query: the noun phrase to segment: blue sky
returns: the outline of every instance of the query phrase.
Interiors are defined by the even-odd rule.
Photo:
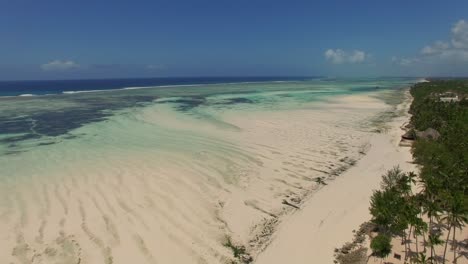
[[[181,76],[315,76],[319,75],[340,76],[416,75],[420,76],[437,75],[454,76],[468,75],[468,1],[309,1],[259,1],[253,0],[181,1],[177,0],[159,1],[127,1],[7,0],[0,2],[0,80],[136,77]]]

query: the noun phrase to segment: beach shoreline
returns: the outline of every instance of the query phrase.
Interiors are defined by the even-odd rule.
[[[368,210],[369,202],[373,190],[378,189],[382,174],[393,167],[398,166],[405,171],[413,171],[417,168],[412,162],[412,156],[409,147],[400,146],[400,139],[403,132],[402,127],[410,118],[408,112],[412,99],[408,89],[404,89],[405,100],[395,108],[403,115],[393,118],[388,124],[388,129],[381,133],[374,133],[370,140],[370,147],[364,156],[327,186],[323,187],[321,191],[316,193],[303,203],[300,209],[284,217],[278,225],[278,230],[273,234],[268,246],[263,251],[259,252],[254,262],[259,264],[290,263],[296,264],[307,263],[333,263],[334,249],[351,240],[353,235],[353,231],[370,218]]]
[[[149,104],[144,107],[125,110],[108,118],[107,122],[97,122],[74,130],[75,138],[55,144],[46,144],[12,156],[3,156],[0,160],[9,165],[10,174],[21,176],[8,178],[1,185],[4,204],[0,212],[0,229],[5,231],[0,240],[0,245],[8,250],[0,252],[0,259],[15,263],[28,261],[32,263],[129,263],[219,263],[248,262],[272,242],[273,247],[285,223],[308,208],[310,201],[323,202],[322,193],[334,192],[346,169],[352,170],[357,160],[365,158],[369,143],[375,137],[386,137],[387,128],[375,120],[377,115],[386,114],[376,119],[388,120],[387,114],[394,110],[394,105],[386,103],[401,91],[384,90],[363,93],[335,95],[310,101],[289,101],[281,97],[283,107],[271,108],[267,102],[259,107],[253,104],[227,105],[219,109],[220,98],[210,98],[215,101],[213,106],[199,106],[188,113],[170,104]],[[245,247],[245,253],[241,259],[234,251]],[[20,166],[26,162],[36,166]],[[376,127],[384,134],[374,132]]]

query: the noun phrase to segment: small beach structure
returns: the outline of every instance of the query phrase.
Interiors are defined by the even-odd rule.
[[[410,130],[408,131],[404,134],[402,136],[403,139],[408,140],[415,140],[416,136],[416,134],[414,130]]]
[[[419,131],[411,129],[401,136],[402,138],[402,140],[408,140],[412,141],[418,138],[426,139],[431,140],[438,140],[440,137],[440,133],[436,130],[432,128],[427,128],[427,129],[423,131]]]

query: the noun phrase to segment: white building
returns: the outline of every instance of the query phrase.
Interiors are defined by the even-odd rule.
[[[453,93],[449,92],[448,93],[440,94],[439,100],[442,102],[458,102],[459,100],[459,96]]]

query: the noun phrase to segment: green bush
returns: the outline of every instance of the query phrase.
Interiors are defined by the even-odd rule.
[[[372,250],[374,256],[381,257],[379,258],[384,258],[388,256],[391,252],[392,247],[391,242],[391,237],[387,235],[383,234],[379,234],[379,235],[372,239],[370,246]]]

